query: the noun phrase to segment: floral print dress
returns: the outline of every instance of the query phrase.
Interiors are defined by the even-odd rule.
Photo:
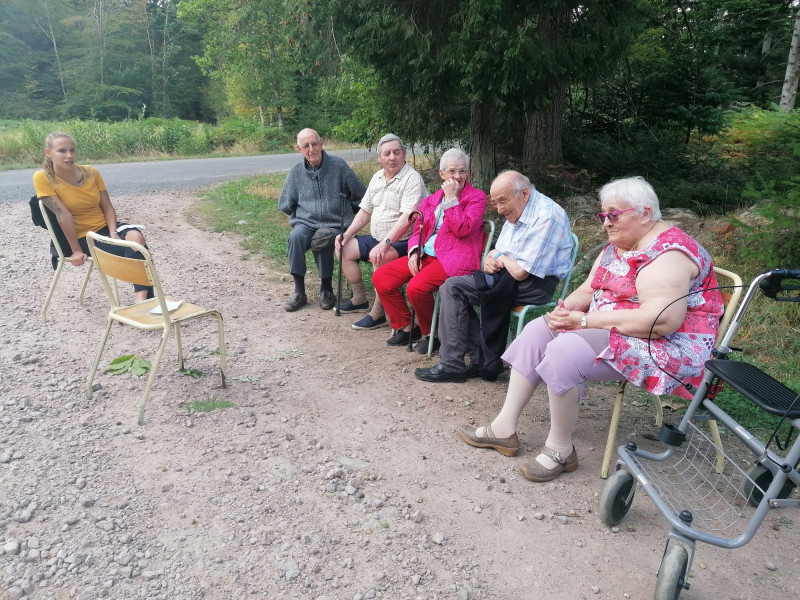
[[[690,399],[692,395],[680,382],[696,386],[701,382],[705,360],[709,359],[716,337],[723,308],[723,302],[713,270],[712,258],[703,247],[679,228],[673,226],[658,236],[644,249],[618,253],[616,246],[610,245],[603,250],[601,261],[591,283],[594,293],[589,312],[639,308],[636,279],[640,270],[666,251],[679,251],[689,257],[699,269],[699,276],[691,282],[686,317],[680,328],[672,334],[651,340],[624,335],[614,328],[610,331],[609,346],[597,357],[606,361],[632,383],[655,394],[673,394]]]

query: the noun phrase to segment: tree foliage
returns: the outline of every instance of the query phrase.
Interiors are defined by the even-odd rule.
[[[473,178],[483,187],[494,174],[495,146],[500,141],[528,139],[530,159],[556,158],[560,150],[560,135],[545,139],[541,129],[532,129],[540,136],[531,136],[524,124],[545,112],[544,126],[552,128],[561,116],[559,111],[561,91],[575,80],[597,74],[621,51],[630,35],[635,3],[629,0],[574,2],[555,0],[522,3],[510,0],[426,0],[374,2],[366,0],[319,0],[318,5],[333,19],[347,52],[354,55],[377,71],[384,112],[390,127],[418,143],[438,143],[468,139],[473,161]]]

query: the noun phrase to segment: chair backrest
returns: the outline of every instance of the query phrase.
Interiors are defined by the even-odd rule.
[[[135,242],[103,236],[93,232],[87,232],[87,240],[90,252],[101,275],[102,283],[113,306],[119,306],[107,277],[134,284],[152,286],[155,294],[160,300],[164,298],[151,256],[147,248]],[[111,253],[95,244],[99,242],[133,250],[142,254],[143,259],[135,259]]]
[[[573,243],[570,259],[570,265],[569,269],[561,282],[561,290],[559,296],[561,300],[565,299],[569,292],[569,287],[579,250],[579,240],[576,234],[572,231],[571,235]]]
[[[743,283],[741,277],[737,274],[716,266],[713,269],[719,283],[720,276],[731,280],[732,292],[721,290],[725,308],[721,318],[716,342],[719,343],[722,339],[736,311],[741,296],[743,291]]]
[[[483,248],[483,252],[481,258],[481,266],[486,258],[490,250],[493,240],[495,232],[495,225],[494,221],[490,220],[483,220],[484,232],[483,240],[484,242]]]
[[[38,202],[39,209],[51,239],[54,248],[59,259],[64,259],[65,256],[73,254],[68,241],[55,215],[44,203],[40,198]]]

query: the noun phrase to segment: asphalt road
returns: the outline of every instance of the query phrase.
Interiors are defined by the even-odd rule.
[[[136,162],[98,165],[112,200],[116,194],[153,193],[168,189],[193,189],[253,175],[287,171],[303,157],[298,153],[289,154],[178,160],[151,162]],[[0,203],[27,201],[34,193],[32,177],[37,168],[7,171],[0,171]],[[351,162],[365,160],[375,155],[368,149],[333,151],[329,153]]]

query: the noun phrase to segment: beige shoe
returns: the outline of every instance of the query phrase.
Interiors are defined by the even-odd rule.
[[[461,438],[467,443],[472,446],[480,448],[490,448],[494,449],[505,456],[514,456],[518,451],[520,447],[519,439],[516,432],[510,436],[505,438],[495,438],[490,426],[488,423],[485,427],[485,436],[476,436],[476,428],[472,427],[463,427],[458,432]]]
[[[564,458],[557,452],[550,449],[545,446],[535,455],[544,454],[557,463],[556,467],[549,469],[534,459],[534,460],[527,464],[519,467],[519,471],[526,479],[537,482],[545,482],[553,480],[562,472],[571,472],[577,469],[578,465],[578,461],[577,452],[574,446],[571,453],[568,457]]]

